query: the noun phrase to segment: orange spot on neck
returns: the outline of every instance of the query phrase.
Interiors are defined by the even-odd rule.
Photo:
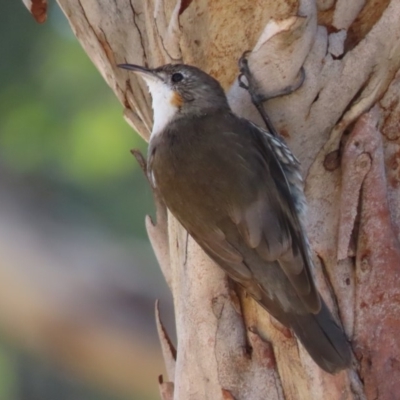
[[[177,92],[175,90],[171,98],[170,103],[174,106],[178,108],[180,108],[183,104],[183,99],[181,95]]]

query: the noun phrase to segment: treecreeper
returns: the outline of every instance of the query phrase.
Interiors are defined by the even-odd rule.
[[[270,129],[266,130],[232,112],[223,89],[217,80],[198,68],[183,64],[169,64],[153,69],[131,64],[118,65],[141,76],[147,84],[152,97],[154,120],[148,151],[148,175],[151,183],[162,197],[171,212],[206,253],[217,264],[279,322],[292,329],[315,362],[326,372],[335,373],[350,366],[352,358],[351,348],[343,330],[335,320],[317,289],[312,276],[313,262],[304,224],[306,205],[299,163],[282,138]]]

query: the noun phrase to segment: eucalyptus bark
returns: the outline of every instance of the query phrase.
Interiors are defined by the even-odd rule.
[[[162,399],[224,399],[394,399],[400,397],[400,282],[399,278],[400,260],[400,102],[400,0],[266,0],[250,1],[244,0],[153,0],[114,0],[58,0],[82,46],[123,105],[125,118],[144,139],[148,140],[152,122],[151,104],[145,85],[132,74],[117,68],[118,63],[131,63],[152,66],[173,62],[183,62],[196,65],[220,80],[235,112],[261,124],[246,92],[237,85],[237,60],[244,51],[250,49],[249,65],[267,94],[293,82],[303,65],[307,79],[296,93],[267,102],[267,109],[277,129],[301,162],[309,205],[307,229],[314,254],[316,280],[321,293],[343,324],[355,353],[353,368],[333,376],[319,369],[290,332],[279,324],[241,291],[234,287],[158,201],[157,224],[147,219],[148,233],[164,275],[173,294],[176,316],[178,351],[173,348],[157,314],[159,331],[168,374],[160,383]]]

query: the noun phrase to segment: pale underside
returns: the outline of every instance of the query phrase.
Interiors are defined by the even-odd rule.
[[[180,109],[174,104],[175,92],[167,83],[160,79],[146,75],[141,74],[147,85],[152,98],[153,120],[154,121],[150,139],[156,135],[161,133],[174,117]]]

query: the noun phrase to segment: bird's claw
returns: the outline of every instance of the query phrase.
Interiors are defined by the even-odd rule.
[[[238,82],[240,87],[246,89],[249,93],[251,97],[253,102],[261,103],[277,97],[288,95],[298,90],[303,84],[306,76],[304,67],[302,66],[300,70],[297,78],[295,83],[284,88],[278,91],[267,94],[260,93],[260,86],[257,82],[255,78],[250,70],[248,60],[248,56],[252,51],[245,51],[238,61],[240,73],[238,77]],[[247,81],[247,85],[243,80],[243,77],[245,77]]]
[[[240,87],[244,89],[249,90],[249,86],[241,79],[245,76],[244,75],[243,73],[240,73],[238,77],[238,82]]]
[[[277,92],[273,93],[271,93],[268,97],[268,99],[270,99],[283,96],[288,95],[298,90],[303,84],[306,76],[304,67],[302,66],[296,79],[296,81],[294,84],[287,86],[283,89]]]
[[[304,82],[305,78],[305,71],[303,67],[300,69],[300,73],[295,83],[286,87],[279,91],[267,94],[261,92],[259,84],[250,70],[248,60],[248,56],[252,51],[245,51],[240,58],[238,62],[240,72],[238,78],[238,85],[249,92],[252,102],[259,112],[267,127],[271,134],[278,135],[262,105],[262,103],[270,99],[290,94],[300,88]],[[245,76],[247,83],[245,83],[243,79]]]
[[[238,77],[238,82],[240,87],[245,89],[249,91],[249,84],[247,83],[247,84],[243,81],[243,77],[246,77],[248,83],[249,81],[248,78],[251,74],[249,69],[247,56],[251,53],[250,52],[249,50],[243,53],[238,62],[240,73]]]
[[[259,91],[259,86],[254,76],[250,70],[248,60],[248,56],[252,51],[245,51],[240,58],[238,63],[239,67],[240,73],[238,77],[238,82],[240,87],[248,91],[252,99],[253,103],[261,103],[268,99]],[[247,78],[246,79],[247,83],[243,82],[243,77]]]

